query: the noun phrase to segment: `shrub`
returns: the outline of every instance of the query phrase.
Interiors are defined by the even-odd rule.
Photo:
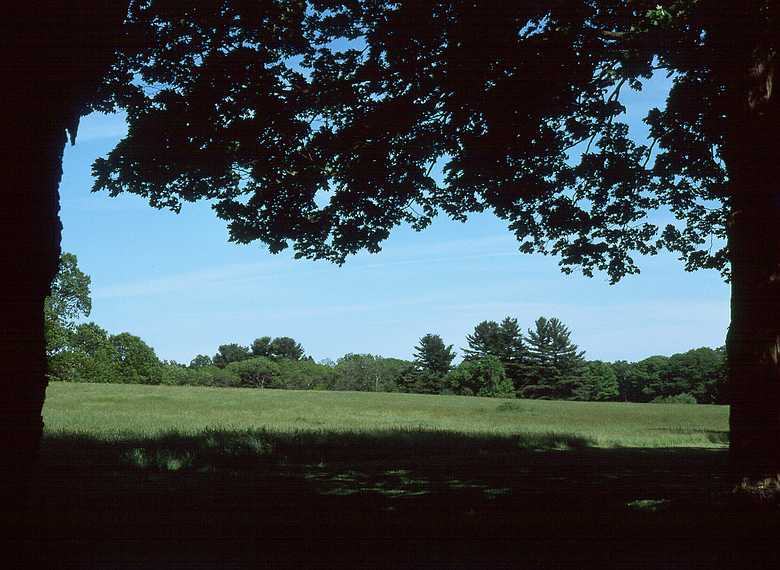
[[[657,397],[651,401],[651,403],[660,404],[696,404],[698,403],[696,399],[692,394],[688,393],[682,393],[674,395]]]
[[[511,401],[507,402],[503,402],[496,407],[496,411],[504,413],[513,412],[520,412],[525,409],[523,405],[519,402],[515,401]]]

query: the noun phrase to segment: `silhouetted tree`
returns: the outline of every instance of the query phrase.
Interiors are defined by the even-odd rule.
[[[126,110],[129,133],[106,158],[95,163],[96,189],[142,194],[155,206],[178,209],[182,201],[209,198],[236,242],[265,241],[274,253],[292,245],[299,256],[340,261],[362,248],[372,251],[402,222],[425,228],[438,209],[461,221],[470,212],[492,209],[519,238],[521,251],[559,254],[563,270],[607,271],[613,281],[638,270],[632,256],[666,249],[680,253],[688,269],[714,268],[731,274],[732,320],[727,343],[730,381],[732,452],[736,470],[759,483],[780,473],[780,388],[776,350],[780,333],[776,235],[779,217],[775,188],[780,146],[775,144],[780,107],[776,78],[780,5],[777,0],[485,2],[358,0],[353,1],[174,3],[156,1],[72,0],[22,4],[3,18],[2,62],[13,87],[4,93],[4,137],[15,142],[3,154],[7,180],[0,255],[8,292],[2,299],[6,328],[20,332],[2,338],[7,377],[16,379],[6,393],[4,441],[19,453],[2,458],[27,473],[40,437],[46,366],[43,305],[60,256],[57,196],[66,131],[74,138],[79,117],[92,110]],[[631,141],[620,97],[627,87],[638,89],[659,68],[670,75],[673,86],[664,105],[647,113],[648,144]],[[678,220],[660,231],[646,215],[657,208],[669,209]],[[445,174],[441,185],[431,177],[432,166],[441,160]],[[355,40],[366,47],[341,49],[341,39]]]

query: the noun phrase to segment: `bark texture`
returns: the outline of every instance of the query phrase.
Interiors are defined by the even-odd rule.
[[[747,18],[738,24],[745,24],[743,39],[749,43],[743,46],[731,46],[730,59],[723,58],[731,70],[732,102],[730,117],[731,131],[727,134],[726,157],[729,176],[732,215],[729,221],[729,245],[732,275],[731,323],[727,343],[729,378],[731,449],[732,468],[739,489],[761,496],[778,495],[780,479],[780,180],[778,176],[780,161],[778,130],[780,126],[780,105],[777,91],[778,45],[772,23],[751,21]],[[774,8],[777,13],[777,2],[769,2]]]

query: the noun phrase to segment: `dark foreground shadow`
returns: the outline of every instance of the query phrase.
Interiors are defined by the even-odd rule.
[[[744,567],[749,562],[753,567],[774,561],[778,513],[749,514],[730,511],[724,500],[727,491],[726,458],[723,450],[667,449],[596,449],[589,440],[565,434],[475,436],[445,432],[401,430],[371,433],[242,431],[208,431],[191,436],[171,433],[149,438],[96,439],[68,433],[45,437],[26,526],[16,530],[29,564],[54,568],[102,568],[401,567],[410,568],[583,567],[590,564],[629,568]]]

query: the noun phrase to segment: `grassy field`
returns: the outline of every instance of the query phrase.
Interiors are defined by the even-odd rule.
[[[95,437],[128,436],[147,436],[172,431],[190,435],[208,428],[220,430],[267,430],[273,432],[346,432],[369,433],[388,430],[437,431],[475,435],[516,435],[520,437],[560,434],[592,447],[637,447],[641,448],[694,447],[720,448],[728,444],[728,411],[726,406],[661,405],[525,400],[507,400],[473,397],[375,393],[327,392],[120,385],[52,383],[48,390],[44,417],[48,433],[80,433]]]
[[[775,560],[778,512],[745,513],[728,501],[726,407],[558,402],[389,394],[303,392],[53,383],[49,388],[45,410],[46,430],[31,500],[24,547],[38,566],[85,568],[333,568],[337,567],[544,568],[621,567],[625,568],[758,567]]]

